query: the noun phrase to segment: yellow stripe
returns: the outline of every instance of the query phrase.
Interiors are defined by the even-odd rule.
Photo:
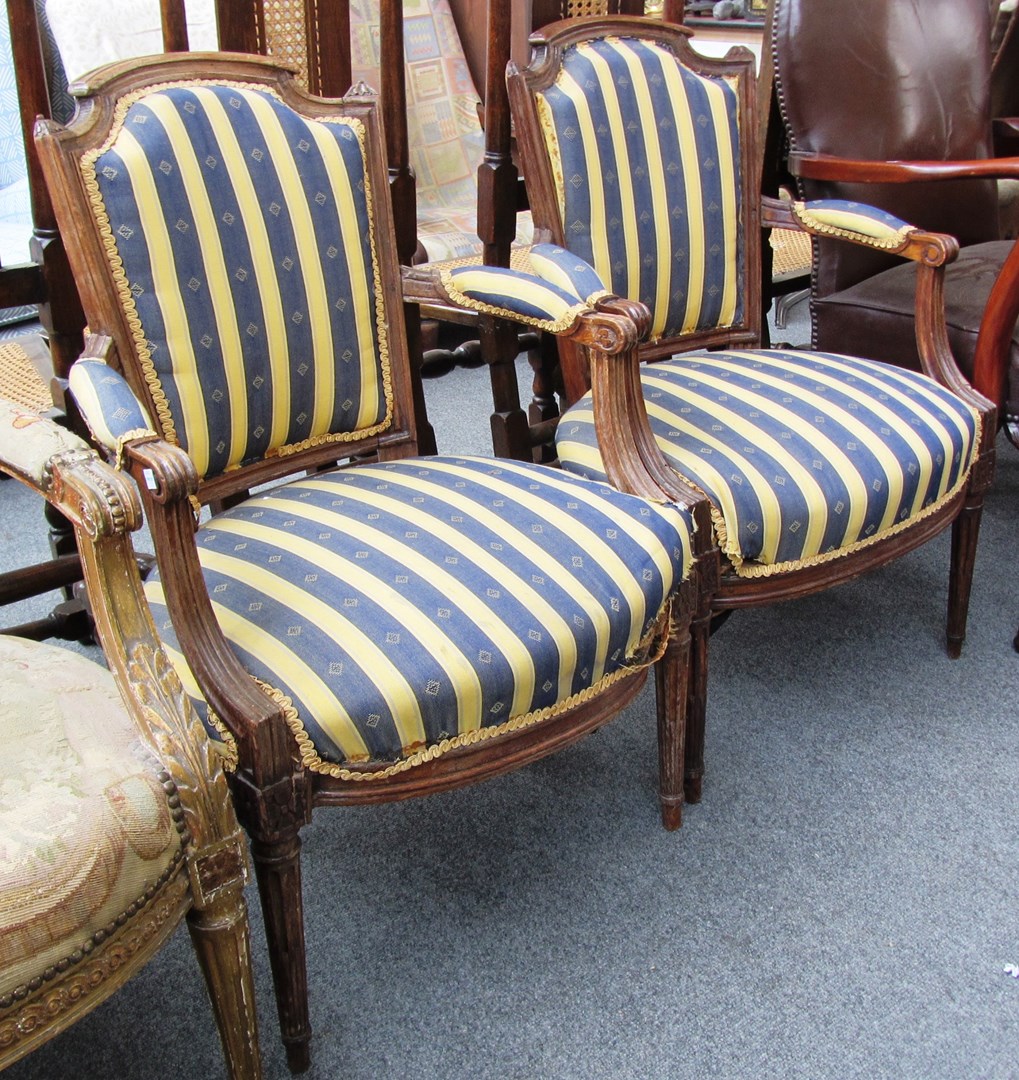
[[[201,558],[203,566],[280,602],[343,646],[353,663],[357,664],[376,687],[392,713],[402,745],[408,747],[425,742],[424,727],[414,690],[381,649],[331,605],[266,569],[226,554],[203,548]],[[278,679],[298,692],[317,723],[341,749],[347,758],[363,758],[367,751],[351,718],[330,688],[300,656],[254,622],[217,604],[213,606],[224,633],[241,647],[257,656]],[[235,531],[224,528],[230,521],[216,521],[216,530]]]
[[[703,302],[705,247],[703,199],[696,134],[689,100],[679,67],[670,56],[663,59],[667,94],[673,105],[685,184],[687,217],[689,231],[687,300],[683,324],[683,333],[696,329]]]
[[[115,149],[120,156],[128,173],[146,242],[153,282],[152,287],[158,302],[165,329],[168,349],[173,362],[174,378],[179,396],[184,428],[187,434],[187,450],[201,476],[207,471],[209,464],[208,426],[186,310],[179,287],[173,249],[163,206],[159,198],[147,156],[130,131],[124,129],[118,138]]]
[[[166,96],[154,94],[146,102],[164,127],[172,146],[186,194],[187,204],[194,218],[205,277],[222,352],[222,358],[231,413],[231,439],[227,464],[239,463],[245,456],[249,429],[244,354],[237,324],[237,314],[229,283],[229,274],[220,237],[221,227],[212,208],[206,178],[195,154],[191,135],[171,100]],[[199,96],[210,97],[208,93],[195,90]]]
[[[558,89],[575,105],[584,153],[584,171],[590,204],[590,243],[592,247],[592,264],[604,282],[612,282],[612,260],[609,250],[609,234],[603,197],[604,183],[601,177],[601,164],[600,141],[587,108],[587,96],[579,85],[564,71],[557,80]],[[564,202],[562,227],[568,236],[571,222],[565,219],[566,211]],[[562,175],[563,186],[569,184],[569,177]],[[552,114],[558,118],[555,110],[549,109]],[[558,122],[554,126],[558,135]],[[563,187],[563,200],[567,193]]]
[[[611,164],[617,179],[621,203],[621,216],[625,243],[626,279],[625,296],[635,298],[640,297],[641,254],[639,228],[640,210],[637,205],[632,182],[630,155],[626,142],[626,122],[621,110],[611,69],[607,61],[589,45],[581,44],[576,51],[592,65],[599,82],[602,99],[609,119],[610,137],[612,145]],[[605,157],[604,140],[595,133],[592,123],[590,134],[584,132],[585,146],[602,147],[601,157]],[[656,336],[660,310],[657,302],[652,337]],[[624,54],[619,42],[613,42],[616,53]],[[599,208],[604,221],[604,203],[600,202]],[[597,192],[600,198],[604,189],[601,185]],[[652,136],[657,131],[652,120]],[[597,227],[592,219],[592,234]],[[592,189],[592,211],[595,193]],[[595,267],[601,271],[601,265],[595,262]],[[586,92],[583,105],[587,108]],[[595,188],[592,174],[591,189]],[[606,266],[611,266],[606,255]],[[594,142],[588,143],[588,136]]]
[[[395,537],[367,524],[296,498],[290,499],[285,495],[260,500],[258,505],[278,508],[285,513],[299,513],[303,518],[344,532],[424,577],[474,624],[505,657],[514,675],[514,692],[509,715],[515,716],[529,711],[534,705],[535,672],[532,657],[520,639],[519,630],[507,624],[490,605],[476,595],[471,588],[434,563],[423,564],[413,548]],[[482,724],[480,692],[476,708],[462,705],[459,731],[472,730]],[[434,636],[442,631],[428,618],[416,631],[409,627],[426,650],[432,651]],[[320,550],[315,557],[326,570],[333,565]],[[459,687],[462,676],[449,675],[452,681]],[[387,602],[386,606],[393,612],[397,611],[397,605]],[[475,679],[476,670],[471,663],[470,681]],[[457,650],[458,663],[465,662]],[[454,651],[456,646],[449,642],[449,648]],[[301,483],[301,491],[308,486]]]
[[[318,240],[300,176],[287,138],[269,101],[258,95],[248,94],[247,98],[266,143],[269,161],[266,167],[274,167],[290,214],[294,239],[304,282],[312,340],[312,352],[316,360],[321,357],[325,362],[315,365],[316,378],[314,398],[315,403],[309,433],[311,437],[326,433],[330,430],[335,402],[334,346],[330,319],[328,315],[328,299],[318,247]]]
[[[632,48],[619,41],[617,51],[627,66],[640,120],[641,133],[647,157],[652,203],[650,208],[654,222],[655,269],[656,291],[651,339],[659,337],[666,326],[672,287],[673,256],[672,217],[665,182],[665,164],[662,158],[659,134],[659,118],[647,81],[647,75],[642,62]],[[674,59],[652,48],[666,71],[667,82],[670,69],[674,68]],[[638,284],[637,291],[627,292],[628,297],[640,296]],[[618,170],[629,177],[630,169]],[[634,215],[642,212],[634,205]]]
[[[222,226],[242,230],[250,252],[251,266],[242,268],[254,273],[260,301],[272,381],[272,401],[269,446],[279,446],[287,441],[290,421],[290,359],[285,320],[273,251],[265,224],[262,206],[230,117],[219,98],[209,89],[195,88],[194,93],[199,96],[221,151],[222,161],[238,205],[241,221],[233,226]],[[244,458],[232,456],[229,464],[236,464]],[[245,399],[249,390],[245,384],[242,395]],[[248,434],[246,426],[240,430],[244,436]]]
[[[350,177],[337,140],[330,135],[324,124],[308,121],[308,128],[322,156],[330,182],[343,239],[356,325],[356,353],[361,371],[360,392],[360,405],[356,427],[360,429],[378,422],[379,412],[378,369],[372,320],[373,300],[371,285],[379,280],[378,268],[365,265],[363,254],[363,239],[358,233],[357,202],[350,184]],[[336,359],[330,354],[320,359],[316,352],[316,361],[332,368]],[[368,222],[374,236],[376,223],[373,219]],[[352,226],[355,232],[349,243],[347,234]],[[375,301],[380,305],[383,299],[381,289]],[[358,144],[363,163],[363,145],[359,139]],[[367,191],[368,177],[365,167],[364,181]],[[378,253],[372,248],[373,259]]]

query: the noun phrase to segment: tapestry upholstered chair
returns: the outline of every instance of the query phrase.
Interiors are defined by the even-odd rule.
[[[160,570],[145,586],[162,636],[193,699],[236,763],[232,785],[239,816],[251,837],[288,1060],[295,1071],[308,1066],[310,1034],[300,873],[300,831],[316,806],[369,803],[427,794],[495,775],[561,748],[620,711],[656,663],[662,817],[673,828],[680,816],[690,618],[696,605],[695,539],[710,532],[701,496],[675,506],[643,466],[637,440],[651,434],[632,414],[638,328],[628,314],[594,309],[569,286],[591,270],[549,244],[531,253],[532,275],[474,265],[438,276],[397,266],[377,101],[354,96],[339,102],[307,97],[289,73],[263,58],[177,54],[109,66],[81,85],[78,120],[67,130],[41,124],[37,140],[92,330],[70,386],[96,437],[139,482]],[[612,477],[631,495],[542,466],[485,458],[417,457],[402,306],[406,298],[460,303],[524,320],[579,342],[590,355]]]
[[[995,403],[1011,438],[1019,445],[1019,251],[1011,241],[1000,239],[998,177],[1019,178],[1019,158],[994,158],[992,140],[992,33],[988,0],[927,0],[923,5],[889,4],[882,0],[837,0],[821,5],[800,0],[775,0],[771,49],[777,97],[790,149],[788,163],[803,199],[847,199],[865,202],[925,229],[955,235],[961,244],[960,256],[946,267],[944,289],[949,342],[964,374]],[[882,251],[850,247],[822,237],[815,244],[811,305],[814,348],[832,349],[919,369],[913,317],[914,271]]]
[[[112,673],[79,653],[17,637],[0,636],[0,949],[0,1070],[57,1035],[116,992],[154,956],[185,916],[204,971],[231,1078],[255,1080],[261,1075],[245,899],[247,850],[215,750],[160,645],[141,586],[128,533],[142,522],[136,489],[73,434],[7,400],[0,400],[0,467],[46,497],[74,523],[96,626]]]
[[[643,390],[655,441],[640,448],[663,487],[668,474],[707,493],[720,557],[715,583],[704,573],[703,605],[694,621],[692,697],[687,734],[686,799],[697,801],[702,781],[708,623],[713,614],[818,591],[886,562],[954,525],[947,638],[951,656],[961,650],[983,497],[993,465],[994,409],[959,375],[947,346],[938,305],[943,265],[957,250],[951,238],[921,233],[885,214],[839,203],[795,204],[760,199],[753,57],[742,48],[717,61],[695,55],[683,27],[622,18],[560,22],[532,37],[533,62],[525,73],[511,68],[509,91],[538,240],[561,244],[591,264],[611,293],[643,302],[652,313],[641,355]],[[856,240],[918,260],[919,342],[926,375],[832,353],[759,350],[761,222]],[[597,478],[607,475],[592,418],[584,359],[560,341],[568,400],[557,434],[558,457],[568,471]]]

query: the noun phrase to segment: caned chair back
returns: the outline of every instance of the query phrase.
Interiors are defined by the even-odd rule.
[[[517,94],[516,106],[536,109],[552,188],[543,199],[532,192],[536,224],[548,228],[557,240],[593,264],[612,293],[643,301],[652,312],[651,341],[746,327],[757,316],[748,309],[748,275],[756,264],[757,236],[744,225],[748,178],[755,175],[745,130],[753,72],[752,61],[716,64],[694,58],[682,31],[656,28],[620,18],[617,34],[601,38],[583,29],[561,47],[561,67],[553,81],[542,80],[540,67],[531,84],[533,99]]]
[[[80,156],[81,180],[88,192],[102,252],[115,282],[130,368],[136,367],[134,389],[148,405],[153,425],[163,437],[184,447],[205,480],[254,461],[335,443],[338,450],[389,429],[394,422],[393,348],[401,357],[400,312],[391,320],[382,280],[395,281],[396,264],[383,265],[392,250],[386,193],[377,164],[373,176],[365,125],[372,123],[374,105],[359,102],[340,118],[305,114],[294,87],[243,83],[219,78],[177,81],[121,95],[113,106],[113,121],[104,139]]]

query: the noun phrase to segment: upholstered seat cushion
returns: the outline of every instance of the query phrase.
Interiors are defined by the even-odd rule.
[[[156,759],[141,744],[136,727],[127,714],[109,671],[66,649],[0,636],[0,895],[0,1010],[74,964],[141,909],[166,878],[181,865],[185,827],[168,803],[175,790]]]
[[[250,673],[292,704],[290,721],[307,767],[345,777],[354,763],[403,769],[451,749],[555,716],[597,686],[649,662],[665,631],[671,594],[689,566],[691,522],[687,514],[543,467],[491,459],[431,458],[364,466],[291,482],[218,515],[199,530],[198,545],[209,592],[222,629]],[[182,662],[158,578],[146,586],[162,637],[193,695],[198,689]]]
[[[962,401],[923,375],[865,360],[811,352],[760,350],[686,354],[644,367],[642,374],[645,401],[658,445],[674,468],[709,496],[719,545],[741,575],[761,576],[832,558],[904,527],[957,493],[965,482],[977,442],[979,418]],[[604,471],[595,440],[590,395],[565,412],[558,429],[557,446],[563,467],[587,477],[603,478]]]

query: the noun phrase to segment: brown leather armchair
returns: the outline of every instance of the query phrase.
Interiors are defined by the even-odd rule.
[[[874,0],[835,0],[822,6],[799,0],[775,0],[771,45],[777,96],[790,146],[789,164],[804,198],[857,199],[882,208],[925,229],[956,235],[963,246],[959,258],[948,268],[944,285],[950,343],[964,373],[998,405],[1013,441],[1019,442],[1019,341],[1014,328],[1019,305],[1019,253],[999,237],[996,176],[1019,176],[1019,159],[993,159],[991,135],[991,24],[987,0],[930,0],[921,6]],[[815,241],[811,304],[814,346],[914,367],[918,364],[913,315],[915,272],[882,253],[822,239]]]

